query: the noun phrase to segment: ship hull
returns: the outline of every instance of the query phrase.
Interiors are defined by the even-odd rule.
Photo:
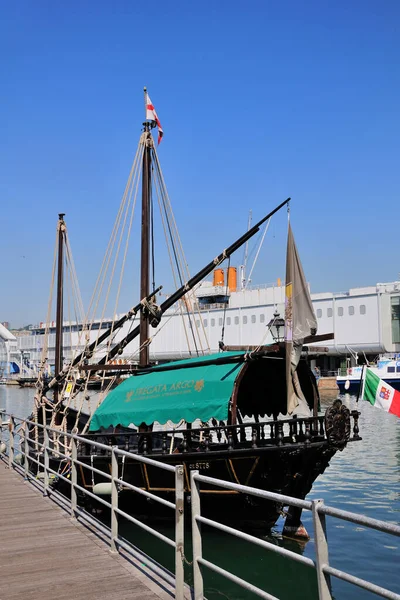
[[[351,379],[345,378],[341,379],[337,378],[337,384],[339,388],[340,393],[356,394],[360,391],[361,379]],[[395,389],[400,391],[400,378],[383,378],[383,381]]]
[[[183,454],[170,454],[166,456],[148,455],[153,459],[172,466],[184,465],[184,484],[186,504],[190,506],[190,472],[194,470],[211,477],[297,498],[304,498],[309,493],[316,478],[324,472],[336,450],[324,440],[307,444],[287,444],[286,447],[252,448],[228,451],[200,452]],[[210,485],[200,485],[202,512],[204,516],[228,522],[238,522],[257,523],[269,528],[275,524],[284,507],[283,503],[275,502]],[[174,474],[127,457],[123,463],[119,460],[119,475],[124,481],[174,503],[175,493]],[[173,511],[161,504],[125,488],[121,485],[119,500],[120,508],[134,515],[144,518],[174,518]],[[99,488],[96,484],[109,482],[108,478],[97,473],[91,475],[90,466],[106,473],[111,473],[111,458],[107,456],[96,456],[80,455],[78,460],[89,467],[78,466],[78,485],[90,492]],[[104,511],[104,505],[81,493],[82,502],[87,508]],[[70,484],[60,479],[54,484],[65,496],[70,494]],[[55,460],[52,468],[58,472],[60,466]],[[298,520],[300,524],[300,512]]]

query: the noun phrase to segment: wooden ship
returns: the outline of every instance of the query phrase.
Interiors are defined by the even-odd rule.
[[[349,441],[359,440],[358,412],[349,410],[337,400],[324,415],[319,412],[319,397],[317,385],[308,363],[309,346],[328,338],[317,334],[317,323],[290,225],[288,230],[285,316],[281,319],[277,314],[269,325],[272,331],[278,327],[273,344],[250,347],[228,347],[221,341],[219,353],[196,355],[189,359],[156,365],[149,363],[150,326],[157,327],[166,311],[183,300],[196,285],[251,238],[270,217],[288,204],[290,199],[284,201],[177,289],[158,306],[154,300],[160,288],[150,285],[152,219],[151,188],[159,163],[151,131],[161,125],[145,90],[147,112],[139,144],[138,168],[142,173],[140,300],[128,313],[113,322],[112,327],[90,343],[65,367],[62,360],[63,300],[63,253],[66,231],[63,213],[59,215],[55,373],[52,379],[38,378],[33,419],[59,430],[59,436],[53,436],[52,469],[64,473],[68,471],[68,460],[57,457],[57,449],[68,454],[70,450],[68,438],[62,435],[65,431],[79,433],[83,439],[94,440],[173,465],[183,464],[185,473],[185,494],[190,503],[190,470],[195,469],[210,476],[303,499],[336,452],[344,449]],[[204,484],[201,489],[204,514],[261,522],[270,528],[282,513],[283,505]],[[174,495],[174,482],[169,473],[127,458],[119,464],[124,479],[136,486],[169,499]],[[121,501],[134,513],[159,517],[162,505],[122,488]],[[78,446],[78,458],[83,463],[109,474],[111,460],[109,452],[96,450],[84,441]],[[70,398],[85,394],[90,386],[106,387],[93,412],[86,412],[71,404]],[[88,490],[104,494],[106,478],[80,467],[80,484]],[[110,344],[102,357],[96,360],[96,348],[138,315],[141,321],[116,343]],[[287,514],[284,532],[294,535],[306,535],[301,523],[301,510],[291,508]],[[139,360],[128,364],[119,364],[118,358],[135,338],[139,338]],[[42,457],[40,428],[31,427],[31,452]],[[56,478],[53,484],[68,493],[68,485]]]

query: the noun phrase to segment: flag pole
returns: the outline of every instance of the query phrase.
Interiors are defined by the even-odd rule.
[[[144,91],[144,100],[145,116],[145,120],[147,117],[147,88],[145,85],[143,89]]]
[[[362,400],[364,393],[365,381],[364,377],[365,367],[366,366],[364,363],[362,370],[360,384],[356,401],[358,403],[360,396]]]

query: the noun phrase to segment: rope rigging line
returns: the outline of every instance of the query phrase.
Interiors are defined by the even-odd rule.
[[[135,156],[117,215],[108,245],[103,260],[91,299],[88,312],[89,332],[92,329],[104,285],[107,275],[114,250],[115,243],[117,239],[118,231],[120,230],[122,217],[126,208],[126,203],[135,173],[140,165],[144,150],[141,137]],[[100,329],[104,319],[105,306],[102,313],[102,317],[100,321]]]
[[[126,237],[124,252],[121,267],[119,280],[117,293],[114,308],[114,314],[111,334],[109,337],[107,348],[107,358],[110,351],[113,334],[114,333],[113,329],[118,307],[120,294],[121,291],[126,262],[129,247],[129,243],[135,211],[139,186],[140,169],[137,169],[130,191],[128,205],[126,213],[126,217],[127,217],[130,205],[132,204],[131,212]],[[119,255],[120,244],[118,246],[118,253]],[[132,200],[132,195],[133,197],[133,203]]]
[[[222,328],[221,337],[220,350],[222,345],[223,347],[224,341],[225,328],[226,314],[227,306],[227,302],[225,302],[223,314],[223,323]],[[228,294],[228,277],[227,275],[226,281],[225,296],[229,295]],[[230,263],[230,257],[229,255],[228,264],[228,268],[227,272],[229,275]]]
[[[244,289],[246,289],[248,284],[251,280],[251,277],[257,261],[267,232],[268,231],[271,220],[271,218],[266,222],[265,226],[256,254],[248,277],[245,284]]]
[[[174,265],[171,252],[170,242],[170,238],[167,234],[166,216],[163,210],[162,197],[162,193],[159,179],[157,179],[156,193],[157,195],[160,211],[160,213],[164,231],[164,235],[166,240],[168,253],[170,261],[171,269],[174,281],[175,287],[178,287]],[[186,324],[183,315],[182,303],[178,301],[178,308],[181,314],[186,341],[189,352],[191,355],[191,349]]]
[[[152,289],[156,289],[155,280],[155,251],[154,228],[154,213],[153,198],[152,187],[150,184],[149,195],[150,219],[150,227],[151,231],[150,232],[151,250],[152,272]],[[154,174],[154,168],[152,165],[152,171]]]
[[[190,273],[183,249],[182,242],[179,233],[164,179],[158,157],[154,148],[154,161],[157,167],[159,185],[162,192],[164,210],[168,216],[168,222],[171,238],[174,239],[174,245],[175,255],[178,260],[181,285],[183,285],[182,274],[185,273],[188,281],[190,278]],[[204,355],[204,350],[202,340],[200,334],[191,322],[190,313],[195,317],[191,297],[195,298],[193,290],[182,299],[185,303],[191,330],[195,345],[197,354],[198,354],[196,339],[197,336],[200,348]],[[206,342],[208,351],[210,350],[209,346],[207,333],[205,329],[196,298],[194,304],[196,306],[197,312],[202,328],[203,335]]]
[[[98,301],[93,308],[93,304],[99,295],[99,287],[104,271],[109,260],[109,256],[112,249],[117,232],[119,227],[120,221],[124,206],[126,197],[130,188],[133,175],[137,167],[139,160],[139,156],[142,152],[141,140],[140,139],[137,149],[131,168],[121,202],[113,228],[103,260],[96,282],[90,303],[89,302],[88,317],[90,321],[91,310],[93,315],[96,315]]]

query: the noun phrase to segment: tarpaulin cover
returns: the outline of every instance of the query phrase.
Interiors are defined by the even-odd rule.
[[[182,419],[190,423],[198,419],[205,422],[212,418],[219,420],[226,420],[228,416],[229,401],[232,395],[235,380],[243,366],[244,352],[225,352],[221,354],[215,354],[169,363],[168,367],[174,366],[179,367],[172,370],[161,370],[161,366],[150,369],[148,373],[130,377],[109,393],[92,417],[90,429],[92,431],[119,425],[127,427],[131,424],[138,426],[144,423],[148,425],[154,422],[165,424],[168,420],[177,423]],[[213,365],[208,363],[215,360]],[[198,366],[187,366],[191,364]]]

